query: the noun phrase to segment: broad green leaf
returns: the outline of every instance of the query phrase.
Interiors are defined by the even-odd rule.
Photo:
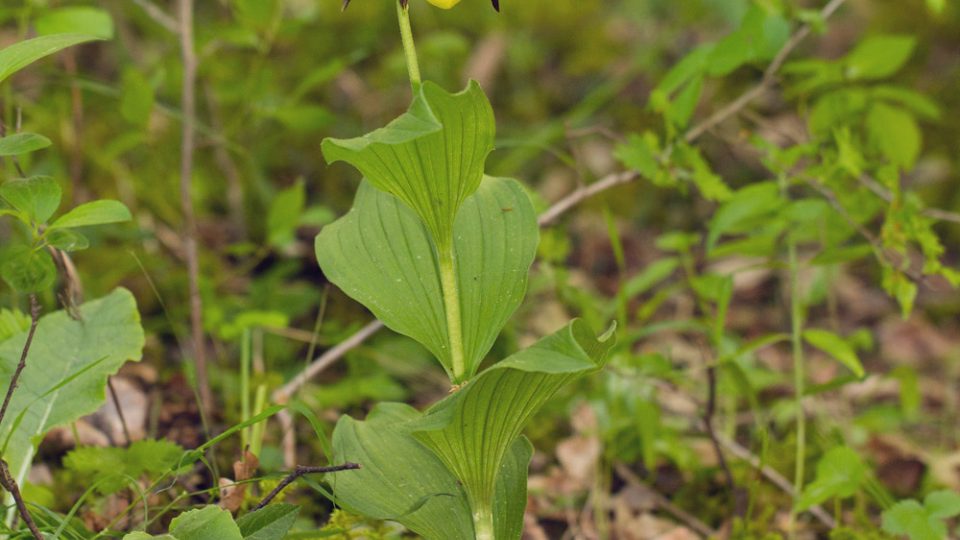
[[[915,37],[904,35],[878,35],[866,39],[859,43],[854,50],[843,59],[846,75],[849,79],[860,80],[869,80],[886,78],[898,71],[912,55],[916,42]]]
[[[912,540],[942,540],[947,538],[947,529],[942,520],[934,518],[929,514],[927,509],[918,502],[913,499],[899,502],[882,513],[882,528],[886,533],[906,535]]]
[[[13,395],[8,411],[0,427],[0,448],[16,480],[22,485],[39,439],[51,428],[69,423],[93,412],[104,402],[106,379],[128,360],[139,361],[144,342],[144,336],[133,295],[125,289],[118,289],[105,297],[79,306],[80,320],[74,320],[63,310],[41,317],[17,390]],[[0,380],[9,380],[18,362],[26,337],[25,332],[0,343]]]
[[[77,206],[51,223],[50,228],[70,228],[114,223],[128,221],[132,219],[130,212],[123,203],[113,200],[97,200]]]
[[[470,511],[462,487],[436,456],[411,436],[406,424],[420,417],[420,413],[406,404],[394,403],[381,403],[370,412],[366,420],[361,422],[344,415],[338,422],[333,437],[334,455],[337,462],[349,461],[361,464],[361,469],[338,474],[330,480],[335,501],[349,511],[376,519],[388,519],[400,522],[413,531],[429,539],[446,540],[473,540],[473,527]]]
[[[960,494],[954,491],[942,490],[928,494],[924,500],[924,505],[931,517],[935,519],[948,519],[960,515]]]
[[[709,223],[707,241],[707,249],[708,253],[714,248],[721,236],[730,232],[747,232],[755,223],[756,219],[774,214],[784,205],[777,183],[772,181],[753,184],[740,189],[722,205],[718,209]]]
[[[0,156],[16,156],[32,152],[50,146],[52,142],[47,138],[37,133],[19,133],[0,138]]]
[[[509,450],[505,456],[497,480],[494,501],[494,521],[495,539],[520,539],[523,531],[523,521],[527,500],[527,492],[528,470],[533,451],[533,447],[527,438],[520,435],[511,445]]]
[[[347,294],[367,307],[391,329],[416,339],[435,355],[451,374],[452,366],[437,256],[426,229],[411,211],[396,198],[364,182],[359,188],[353,208],[347,215],[322,230],[316,241],[317,258],[327,277]],[[461,302],[463,337],[467,378],[474,373],[503,327],[525,294],[527,274],[534,258],[539,234],[532,205],[519,183],[510,179],[485,177],[478,190],[464,202],[455,226],[454,249]]]
[[[510,447],[533,414],[564,385],[584,374],[599,369],[604,364],[606,355],[614,343],[611,330],[597,339],[582,321],[576,320],[559,331],[541,340],[531,347],[513,355],[488,369],[427,411],[421,419],[411,424],[414,428],[414,436],[433,451],[462,484],[474,513],[492,512],[497,478]]]
[[[298,506],[285,503],[275,503],[245,515],[238,519],[237,523],[244,540],[282,540],[295,522],[300,510]]]
[[[80,233],[69,229],[52,229],[47,233],[46,240],[48,244],[60,250],[69,252],[86,249],[89,245],[88,239]]]
[[[52,178],[48,176],[35,176],[31,178],[11,180],[0,185],[0,196],[14,208],[27,216],[33,223],[44,223],[49,219],[60,205],[62,193],[59,184]]]
[[[271,203],[267,217],[268,240],[271,245],[278,246],[284,246],[293,241],[295,231],[305,206],[306,196],[303,180],[298,180],[293,186],[279,192]]]
[[[144,532],[140,531],[129,533],[124,536],[122,540],[179,540],[172,535],[166,534],[158,536],[154,536]]]
[[[894,165],[907,170],[911,169],[915,163],[920,152],[922,143],[922,134],[914,116],[907,111],[881,103],[878,103],[871,107],[866,120],[867,128],[871,142],[882,155]]]
[[[853,372],[858,377],[862,377],[865,373],[864,369],[854,349],[841,337],[834,333],[827,330],[817,329],[808,329],[803,332],[804,339],[811,345],[831,356]]]
[[[170,534],[178,540],[244,540],[239,528],[234,521],[230,512],[215,505],[209,505],[202,508],[188,511],[173,519],[170,524]]]
[[[53,284],[57,275],[56,267],[49,253],[43,249],[34,249],[25,245],[17,245],[4,252],[4,259],[0,265],[0,275],[11,288],[22,293],[38,293],[48,290]]]
[[[15,43],[1,50],[0,51],[0,82],[37,60],[71,46],[82,43],[100,39],[96,36],[77,34],[56,34],[38,37]]]
[[[693,78],[703,74],[709,64],[714,44],[704,44],[695,49],[677,63],[666,73],[657,86],[651,93],[651,105],[655,105],[655,95],[659,95],[664,99],[685,83]]]
[[[492,151],[495,128],[493,112],[489,102],[476,82],[471,82],[464,91],[452,95],[430,81],[421,85],[408,112],[387,125],[362,137],[351,139],[324,139],[321,149],[328,162],[346,161],[361,171],[371,184],[401,200],[420,217],[441,253],[450,244],[455,220],[460,206],[480,185],[487,155]]]
[[[823,502],[830,498],[845,498],[853,496],[858,490],[866,477],[866,469],[858,454],[848,447],[843,446],[830,449],[818,462],[816,479],[805,488],[796,504],[797,508],[802,510]]]
[[[35,22],[35,27],[39,35],[64,34],[81,34],[95,37],[99,39],[112,39],[114,34],[113,20],[107,10],[85,6],[73,6],[46,10]]]
[[[901,106],[909,110],[919,116],[932,120],[938,120],[942,115],[941,107],[937,103],[927,96],[909,88],[899,86],[887,85],[880,85],[870,89],[871,95],[877,98],[888,101]]]

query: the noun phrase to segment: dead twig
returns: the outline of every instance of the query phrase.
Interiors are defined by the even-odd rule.
[[[1,425],[15,390],[20,376],[25,367],[28,354],[34,338],[39,319],[40,307],[39,303],[35,294],[29,294],[31,322],[25,343],[20,356],[19,362],[9,383],[0,412],[0,423]]]
[[[113,383],[112,377],[108,376],[107,381],[109,391],[113,404],[117,411],[120,421],[125,440],[125,446],[129,447],[132,443],[132,439],[130,433],[116,390]]]
[[[179,9],[179,33],[183,70],[183,76],[181,92],[182,117],[180,179],[180,199],[184,222],[184,244],[188,274],[191,328],[194,362],[201,409],[206,415],[212,411],[213,397],[209,384],[206,360],[202,313],[202,300],[199,288],[199,268],[197,242],[197,228],[192,195],[192,175],[194,159],[195,143],[197,58],[195,52],[193,32],[193,17],[194,5],[193,0],[180,0],[178,5]]]
[[[708,388],[707,387],[708,396],[702,419],[703,424],[713,447],[730,493],[733,515],[743,517],[744,506],[733,475],[717,437],[713,424],[716,407],[716,365],[709,365],[706,369]]]
[[[893,203],[893,196],[891,192],[876,180],[866,175],[860,175],[857,180],[877,196],[888,203]],[[924,208],[921,213],[924,215],[933,219],[955,223],[960,223],[960,214],[944,210],[933,208]]]
[[[295,469],[290,473],[257,505],[251,511],[259,510],[265,506],[284,490],[288,486],[299,478],[306,475],[311,474],[329,473],[350,470],[356,470],[361,468],[361,465],[349,462],[341,465],[321,467],[297,465]]]
[[[148,0],[133,0],[133,3],[141,8],[153,21],[173,34],[178,34],[180,31],[176,20],[162,9]]]
[[[747,449],[736,442],[719,435],[717,438],[718,442],[732,454],[738,458],[746,462],[759,471],[762,475],[792,498],[796,495],[791,482],[774,469],[762,464],[761,460]],[[836,527],[836,522],[831,515],[818,505],[813,505],[807,511],[828,528],[832,529]]]
[[[654,500],[656,506],[668,513],[704,537],[709,538],[715,537],[718,533],[694,516],[681,508],[675,505],[663,495],[653,489],[644,482],[628,467],[621,463],[616,463],[614,466],[619,476],[630,485],[641,489]]]
[[[383,328],[383,323],[377,320],[369,323],[344,341],[328,350],[315,360],[293,379],[272,394],[272,398],[275,403],[285,404],[296,391],[310,379],[336,361],[349,351],[363,343],[368,338]]]
[[[18,364],[8,385],[0,412],[0,426],[4,419],[19,379],[26,365],[26,361],[37,329],[40,311],[40,306],[35,294],[29,294],[31,322]],[[0,484],[13,498],[19,514],[36,540],[43,540],[43,537],[32,518],[22,497],[15,478],[11,475],[7,462],[0,457]]]

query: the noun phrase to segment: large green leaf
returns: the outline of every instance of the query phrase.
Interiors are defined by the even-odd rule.
[[[611,330],[599,338],[595,337],[584,322],[576,320],[559,331],[541,340],[530,348],[515,354],[486,370],[459,390],[434,406],[424,414],[423,418],[412,424],[414,436],[432,450],[463,485],[475,515],[492,512],[498,477],[509,449],[528,420],[560,388],[581,375],[600,368],[614,342]]]
[[[49,219],[60,205],[62,193],[59,184],[50,176],[35,176],[28,178],[11,180],[0,185],[0,196],[9,204],[33,222],[44,223]]]
[[[327,277],[349,295],[366,306],[391,329],[414,338],[428,348],[451,373],[452,365],[437,255],[425,228],[411,211],[396,198],[363,182],[360,187],[352,210],[344,217],[323,229],[316,241],[317,258]],[[478,190],[464,202],[455,224],[454,250],[461,303],[463,337],[467,379],[475,372],[502,328],[524,297],[528,270],[535,256],[539,233],[532,205],[519,183],[510,179],[485,177]]]
[[[494,498],[494,520],[495,538],[506,540],[521,538],[523,530],[523,521],[527,500],[527,492],[528,470],[533,451],[533,447],[526,437],[520,436],[513,442],[504,458],[496,484],[496,490]]]
[[[100,39],[95,36],[76,34],[53,34],[39,37],[15,43],[5,48],[0,51],[0,82],[4,81],[9,76],[37,60],[71,46],[82,43]]]
[[[295,522],[300,510],[298,506],[286,503],[276,503],[247,514],[237,520],[237,524],[245,540],[282,540]]]
[[[331,482],[336,502],[351,512],[378,519],[396,520],[427,539],[473,539],[473,526],[465,495],[457,480],[432,453],[411,436],[406,424],[420,417],[420,413],[408,405],[397,403],[381,403],[372,410],[365,421],[358,421],[348,416],[340,417],[333,435],[334,456],[337,462],[355,462],[361,464],[361,469],[338,475]]]
[[[32,152],[49,146],[52,144],[49,139],[41,135],[33,133],[18,133],[0,138],[0,156],[16,156]]]
[[[337,476],[331,481],[335,501],[351,512],[377,519],[395,520],[428,539],[449,540],[474,540],[474,530],[467,498],[457,479],[434,454],[412,436],[410,426],[415,426],[422,417],[421,413],[403,403],[380,403],[363,422],[344,416],[338,423],[333,436],[335,461],[361,463],[362,469]],[[498,474],[495,498],[497,540],[520,539],[526,502],[527,470],[533,448],[525,437],[517,437],[511,444]]]
[[[107,224],[128,221],[132,219],[130,212],[123,203],[113,200],[96,200],[76,207],[58,218],[50,225],[50,229],[59,228],[68,228]]]
[[[41,317],[19,384],[0,427],[0,451],[18,482],[23,482],[40,437],[51,428],[66,424],[94,411],[103,403],[107,376],[114,373],[126,360],[139,360],[144,342],[144,335],[135,301],[131,293],[124,289],[118,289],[104,298],[86,303],[79,308],[80,320],[74,320],[63,310]],[[0,381],[8,381],[17,365],[27,334],[22,333],[0,343]]]
[[[420,86],[408,111],[389,124],[362,137],[351,139],[324,139],[322,149],[328,162],[345,161],[357,168],[376,187],[392,194],[409,206],[422,220],[441,251],[449,245],[455,220],[460,206],[480,185],[486,157],[492,151],[495,128],[494,116],[489,102],[477,83],[472,81],[464,91],[453,95],[430,81]]]

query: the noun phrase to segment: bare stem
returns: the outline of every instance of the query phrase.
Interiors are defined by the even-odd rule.
[[[8,386],[0,412],[0,426],[7,411],[20,376],[26,365],[26,361],[35,335],[39,320],[40,306],[35,294],[29,294],[31,322],[18,364]],[[18,484],[9,470],[6,460],[0,459],[0,484],[13,498],[19,514],[36,540],[43,540],[43,537],[32,518],[21,495]]]
[[[349,462],[341,465],[321,467],[297,465],[295,469],[286,476],[257,506],[253,508],[253,511],[259,510],[268,504],[288,486],[299,478],[305,475],[310,474],[330,473],[348,470],[356,470],[361,468],[361,465]]]
[[[181,99],[183,121],[182,125],[180,185],[181,208],[184,220],[184,246],[188,273],[192,338],[194,362],[201,409],[208,414],[214,402],[208,379],[202,315],[202,300],[199,288],[199,271],[196,221],[192,196],[192,178],[195,144],[197,58],[195,53],[193,33],[193,0],[179,0],[179,34],[183,68]]]
[[[38,301],[35,294],[29,294],[30,306],[31,322],[25,343],[16,369],[9,383],[0,412],[0,423],[1,425],[6,413],[13,394],[15,390],[20,376],[25,367],[27,358],[36,330],[38,324],[40,308]]]

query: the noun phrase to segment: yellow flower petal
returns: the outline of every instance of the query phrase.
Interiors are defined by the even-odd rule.
[[[426,0],[431,4],[440,8],[445,9],[449,9],[453,7],[461,1],[459,0]]]

